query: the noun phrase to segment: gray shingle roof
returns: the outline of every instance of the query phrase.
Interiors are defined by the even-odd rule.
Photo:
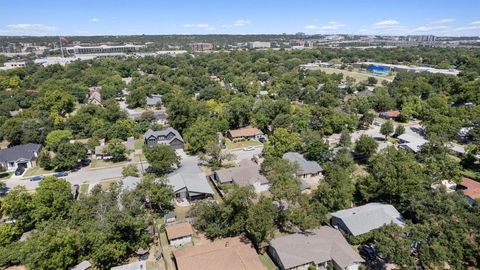
[[[90,262],[86,260],[83,261],[74,267],[69,270],[86,270],[90,268],[92,266]]]
[[[334,217],[341,219],[352,235],[357,236],[378,228],[386,224],[394,223],[402,227],[405,225],[404,220],[400,213],[391,205],[379,203],[370,203],[362,206],[352,208],[338,211],[331,214]]]
[[[242,160],[239,167],[230,168],[216,171],[215,173],[217,176],[220,183],[224,183],[233,182],[237,184],[242,187],[245,186],[252,185],[256,183],[264,184],[269,183],[265,176],[260,173],[260,166],[257,164],[249,160],[246,160],[250,162],[247,162]]]
[[[165,140],[166,144],[168,144],[175,139],[178,139],[183,142],[185,141],[183,139],[179,132],[175,129],[170,127],[167,128],[159,131],[154,131],[150,129],[145,132],[144,137],[146,139],[147,139],[152,136],[157,137],[162,136],[166,136],[171,133],[175,134],[174,135],[171,140]]]
[[[203,173],[195,162],[188,160],[182,161],[182,166],[174,173],[170,174],[167,179],[167,183],[171,186],[174,192],[176,192],[186,187],[189,192],[195,192],[209,194],[214,194],[213,190],[212,190],[204,173]]]
[[[276,238],[271,240],[270,244],[275,250],[281,262],[286,269],[306,264],[313,263],[318,264],[332,260],[343,269],[350,265],[364,261],[353,249],[347,242],[339,231],[327,226],[323,226],[318,229],[316,229],[302,233],[298,233]]]
[[[128,176],[122,179],[123,187],[123,188],[127,190],[131,190],[135,189],[138,184],[141,180],[141,178],[132,176]]]
[[[38,153],[42,146],[39,144],[27,143],[29,144],[20,145],[0,150],[0,161],[1,163],[8,162],[14,162],[20,159],[23,159],[31,161],[35,158],[35,153],[39,154]]]
[[[309,161],[304,158],[301,154],[294,152],[288,152],[283,155],[283,158],[287,160],[292,163],[298,163],[300,171],[300,174],[315,174],[320,172],[324,170],[321,167],[317,162],[313,161]]]

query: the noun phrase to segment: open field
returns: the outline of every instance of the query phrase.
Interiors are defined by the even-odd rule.
[[[384,81],[392,81],[394,78],[394,76],[380,76],[365,72],[364,71],[356,70],[351,71],[338,69],[334,68],[320,67],[319,70],[323,71],[328,74],[338,73],[342,73],[345,77],[348,76],[353,78],[357,81],[355,82],[366,81],[369,77],[373,77],[378,80],[377,85],[381,85],[383,80]]]

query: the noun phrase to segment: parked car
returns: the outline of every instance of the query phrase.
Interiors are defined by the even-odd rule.
[[[58,173],[54,173],[53,176],[56,177],[64,177],[68,175],[68,172],[56,172]]]
[[[30,181],[39,181],[43,179],[43,176],[35,176],[31,178]]]
[[[18,176],[22,175],[25,171],[25,168],[23,167],[18,167],[15,171],[15,173],[13,173],[17,176]]]
[[[359,247],[359,252],[360,254],[364,259],[372,261],[376,259],[377,255],[376,248],[375,250],[375,245],[369,244],[371,245],[369,245],[366,244]]]
[[[86,166],[90,165],[91,161],[90,159],[83,159],[85,160],[81,160],[81,162],[82,166]]]
[[[247,151],[252,151],[256,149],[252,146],[247,146],[249,147],[246,147],[242,150]]]

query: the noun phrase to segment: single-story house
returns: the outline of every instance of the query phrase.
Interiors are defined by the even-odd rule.
[[[86,270],[91,269],[92,266],[90,262],[86,260],[83,261],[77,265],[72,268],[69,269],[71,270]]]
[[[183,199],[192,200],[197,199],[201,199],[213,196],[214,192],[211,187],[206,176],[200,169],[197,164],[193,161],[184,161],[179,169],[175,172],[171,174],[167,177],[167,184],[171,186],[175,194],[176,198]]]
[[[36,166],[36,161],[39,155],[42,145],[38,144],[29,143],[27,144],[14,146],[9,148],[1,149],[0,152],[0,164],[8,171],[15,171],[18,167],[29,168]]]
[[[457,185],[457,190],[462,190],[469,204],[472,205],[475,200],[480,200],[480,182],[478,182],[472,179],[466,177],[462,177],[462,181],[461,183]]]
[[[255,127],[250,126],[246,126],[239,129],[231,130],[230,129],[227,133],[227,137],[231,140],[254,139],[259,139],[264,138],[264,133],[259,129]]]
[[[100,106],[104,106],[102,105],[101,92],[101,87],[100,86],[96,86],[94,87],[90,87],[89,90],[88,103]]]
[[[230,237],[216,240],[212,242],[196,246],[190,246],[174,252],[175,259],[178,270],[217,270],[221,269],[238,270],[266,270],[266,269],[261,262],[255,249],[251,242],[246,237]]]
[[[164,215],[164,224],[168,224],[172,223],[176,221],[176,216],[174,212],[170,212]]]
[[[168,240],[171,246],[175,246],[176,247],[184,245],[192,242],[193,233],[193,229],[190,223],[186,222],[182,222],[182,223],[173,224],[169,225],[166,226],[166,232]]]
[[[165,112],[158,110],[153,110],[154,118],[155,116],[156,123],[163,125],[166,125],[167,123],[167,116],[165,113]],[[144,113],[140,112],[136,112],[132,110],[127,110],[129,120],[130,119],[136,120],[139,119],[142,115]]]
[[[94,158],[97,159],[101,159],[108,158],[107,154],[104,152],[106,147],[107,147],[107,144],[105,144],[105,140],[103,138],[100,142],[100,145],[95,147],[94,154],[95,155]],[[128,152],[128,153],[132,153],[135,151],[134,142],[134,137],[128,137],[126,141],[122,142],[123,146],[124,144],[126,148]]]
[[[157,94],[152,94],[154,95],[148,96],[146,98],[146,105],[149,107],[155,108],[155,107],[163,105],[162,104],[162,96]]]
[[[313,161],[309,161],[304,158],[301,154],[294,152],[288,152],[283,155],[283,158],[291,163],[298,165],[298,170],[296,176],[302,179],[306,182],[310,184],[318,184],[323,177],[322,173],[323,169],[317,162]]]
[[[421,147],[426,143],[428,142],[428,141],[418,136],[415,136],[405,133],[403,134],[402,134],[397,137],[398,141],[398,146],[399,148],[408,149],[416,153],[421,151]]]
[[[326,269],[329,262],[333,263],[334,269],[342,269],[357,270],[364,261],[354,250],[339,231],[327,226],[322,227],[301,233],[297,233],[285,236],[278,237],[271,240],[268,251],[272,259],[281,270],[292,269],[305,270],[309,269],[310,265],[315,265],[317,269]]]
[[[239,162],[239,167],[224,169],[213,172],[215,173],[211,176],[217,183],[224,184],[236,184],[242,187],[251,185],[255,188],[255,192],[258,193],[266,191],[271,187],[270,183],[264,175],[260,173],[260,165],[250,160],[246,159]]]
[[[386,119],[394,120],[399,118],[401,114],[402,113],[398,110],[390,110],[392,111],[381,112],[379,115],[379,117]]]
[[[157,144],[163,144],[168,145],[174,149],[183,149],[184,145],[184,141],[182,137],[178,131],[173,128],[169,127],[169,128],[159,131],[154,131],[150,129],[144,134],[144,143],[149,146],[153,146]]]
[[[157,270],[159,269],[156,262],[154,261],[147,261],[144,260],[136,262],[126,264],[124,265],[113,267],[112,266],[111,270]]]
[[[401,227],[405,225],[404,219],[398,211],[392,205],[379,203],[369,203],[364,205],[331,213],[332,218],[331,221],[332,226],[336,227],[346,234],[356,236],[364,234],[388,224],[394,223]]]

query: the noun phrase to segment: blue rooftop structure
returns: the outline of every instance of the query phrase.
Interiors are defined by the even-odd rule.
[[[366,69],[373,74],[377,75],[386,76],[390,74],[391,68],[389,67],[375,65],[371,65]]]

